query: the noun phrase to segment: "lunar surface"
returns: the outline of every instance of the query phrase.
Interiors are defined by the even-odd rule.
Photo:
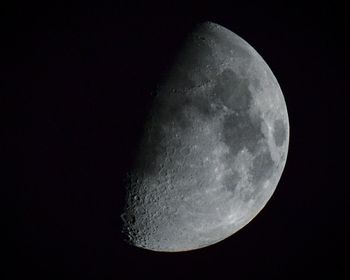
[[[126,203],[122,217],[124,225],[123,230],[126,241],[135,246],[151,250],[171,252],[193,250],[214,244],[232,235],[251,221],[267,203],[276,188],[286,162],[289,140],[289,124],[286,104],[279,85],[271,70],[259,54],[244,40],[226,28],[210,22],[206,22],[196,27],[186,40],[170,71],[158,88],[137,152],[135,162],[128,176]]]

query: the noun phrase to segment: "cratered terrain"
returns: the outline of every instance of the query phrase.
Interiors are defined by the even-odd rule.
[[[259,54],[244,40],[229,30],[217,24],[207,22],[197,26],[187,38],[168,74],[158,88],[138,148],[134,164],[128,175],[126,202],[122,216],[125,239],[132,245],[150,250],[171,252],[193,250],[214,244],[232,235],[252,220],[265,205],[272,195],[279,181],[286,162],[289,142],[289,124],[286,104],[278,82],[269,67]]]

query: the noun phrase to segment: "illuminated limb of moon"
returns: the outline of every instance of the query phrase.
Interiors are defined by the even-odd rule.
[[[129,243],[142,248],[158,251],[183,251],[196,249],[211,245],[224,239],[236,232],[254,218],[265,205],[273,193],[281,176],[286,161],[289,138],[289,125],[286,105],[280,88],[271,70],[261,57],[249,44],[232,32],[221,26],[209,22],[201,25],[189,36],[172,69],[159,89],[139,147],[138,155],[134,166],[130,173],[126,206],[122,217],[124,221],[124,232]]]

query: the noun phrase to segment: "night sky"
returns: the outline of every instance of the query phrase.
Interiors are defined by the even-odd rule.
[[[340,105],[346,93],[344,74],[349,73],[346,54],[350,23],[343,7],[335,4],[289,5],[280,0],[279,6],[230,1],[225,4],[214,1],[189,2],[185,4],[155,3],[104,4],[100,3],[63,4],[1,5],[0,74],[1,153],[4,166],[1,170],[1,202],[3,242],[1,252],[7,260],[0,265],[0,273],[7,275],[1,279],[37,278],[50,279],[134,279],[138,278],[187,279],[213,278],[244,279],[312,279],[325,275],[334,279],[350,279],[350,260],[348,247],[349,225],[348,191],[346,185],[334,171],[345,164],[332,156],[345,156],[337,128],[347,129],[334,117],[339,113],[344,122],[347,115]],[[290,124],[290,144],[287,162],[279,184],[272,198],[254,220],[230,238],[207,248],[184,253],[159,253],[131,247],[124,243],[120,235],[120,214],[123,204],[123,178],[131,163],[135,145],[152,98],[151,93],[169,66],[184,37],[196,23],[207,20],[215,22],[233,31],[253,46],[269,65],[279,82],[287,104]]]

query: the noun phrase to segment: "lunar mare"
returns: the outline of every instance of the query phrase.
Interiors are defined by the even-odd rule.
[[[217,24],[207,22],[200,25],[190,34],[167,76],[158,89],[138,150],[134,165],[128,176],[126,204],[122,217],[124,225],[123,230],[128,243],[150,250],[171,252],[192,250],[211,245],[232,235],[252,220],[265,205],[272,195],[277,185],[286,162],[289,140],[289,124],[287,110],[283,95],[275,76],[260,55],[244,40],[229,30]]]

